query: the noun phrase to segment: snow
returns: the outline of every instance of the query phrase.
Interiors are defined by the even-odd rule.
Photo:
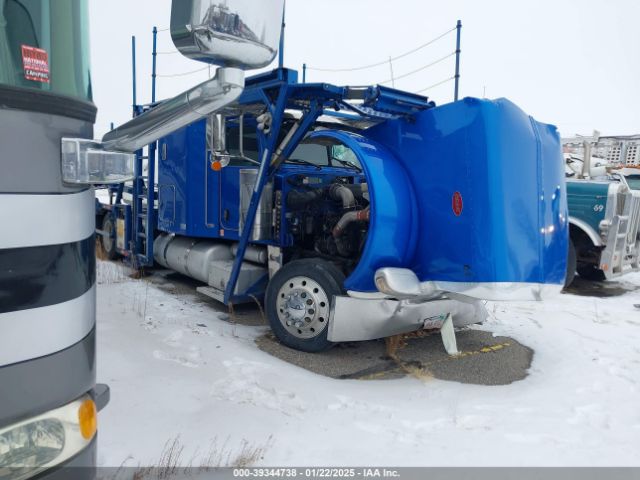
[[[130,279],[123,266],[100,261],[98,271],[98,381],[111,385],[111,403],[100,413],[99,466],[157,465],[166,444],[177,437],[184,447],[179,463],[198,465],[206,461],[213,444],[233,458],[246,444],[262,451],[254,464],[264,466],[342,465],[425,466],[640,466],[640,311],[633,306],[640,302],[640,274],[629,274],[620,281],[627,293],[608,298],[564,294],[545,302],[489,303],[490,319],[478,328],[511,337],[535,350],[528,378],[506,386],[483,386],[409,377],[397,380],[367,381],[330,379],[286,363],[258,349],[254,342],[268,327],[230,324],[222,306],[164,279]]]

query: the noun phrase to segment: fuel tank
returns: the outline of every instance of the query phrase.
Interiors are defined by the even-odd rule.
[[[507,99],[491,100],[467,99],[425,111],[412,118],[388,121],[363,132],[363,135],[340,132],[322,132],[318,135],[334,135],[355,151],[364,167],[371,197],[371,221],[367,241],[358,266],[344,283],[348,291],[375,292],[374,272],[380,267],[399,267],[412,269],[421,282],[434,282],[438,289],[484,299],[540,299],[544,294],[560,292],[564,282],[568,244],[568,218],[563,158],[557,127],[537,122]]]

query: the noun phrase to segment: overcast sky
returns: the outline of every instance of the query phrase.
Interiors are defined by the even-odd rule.
[[[640,1],[636,0],[441,0],[287,0],[285,66],[302,71],[302,63],[321,68],[347,68],[376,63],[411,50],[454,27],[457,20],[462,19],[461,96],[509,98],[538,120],[558,125],[563,135],[589,134],[595,129],[608,135],[640,133]],[[148,103],[151,98],[151,47],[153,25],[163,30],[169,26],[171,0],[90,0],[94,101],[98,107],[97,138],[107,130],[110,122],[121,123],[131,118],[131,35],[138,37],[138,103]],[[455,35],[451,33],[432,45],[393,63],[393,76],[400,77],[455,51]],[[158,34],[158,72],[161,76],[200,70],[204,65],[184,58],[175,52],[168,30]],[[307,80],[357,85],[380,83],[391,78],[390,66],[386,65],[368,70],[355,72],[325,73],[309,70]],[[397,80],[394,86],[410,91],[418,91],[454,75],[454,61],[452,57],[435,66]],[[206,79],[209,72],[204,71],[191,75],[158,79],[158,99],[168,98]],[[447,82],[424,93],[440,104],[453,101],[453,82]]]

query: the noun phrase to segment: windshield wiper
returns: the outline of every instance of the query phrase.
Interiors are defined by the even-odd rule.
[[[349,161],[336,158],[332,158],[332,160],[335,160],[346,166],[350,167],[350,168],[354,169],[360,173],[362,172],[362,168],[352,162]]]
[[[308,161],[301,159],[287,159],[285,163],[294,163],[306,165],[314,167],[319,170],[321,170],[321,166],[318,165]]]

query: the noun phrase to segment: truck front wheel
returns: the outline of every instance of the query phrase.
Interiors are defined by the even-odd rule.
[[[280,342],[289,347],[306,352],[320,352],[328,349],[334,344],[327,339],[330,309],[333,297],[341,294],[344,277],[340,271],[330,263],[320,259],[305,259],[291,262],[283,266],[271,279],[267,288],[265,298],[265,309],[271,328]]]
[[[572,240],[570,238],[569,243],[567,263],[567,268],[564,287],[566,288],[570,286],[573,281],[575,277],[577,265],[577,260],[575,247]]]
[[[107,213],[103,216],[102,229],[104,233],[101,237],[102,246],[106,255],[109,260],[113,260],[119,257],[117,252],[115,236],[116,236],[114,220],[111,214]]]
[[[583,278],[588,280],[595,281],[603,281],[607,279],[603,271],[599,269],[594,265],[590,264],[586,264],[584,265],[578,266],[577,270],[579,275]]]

